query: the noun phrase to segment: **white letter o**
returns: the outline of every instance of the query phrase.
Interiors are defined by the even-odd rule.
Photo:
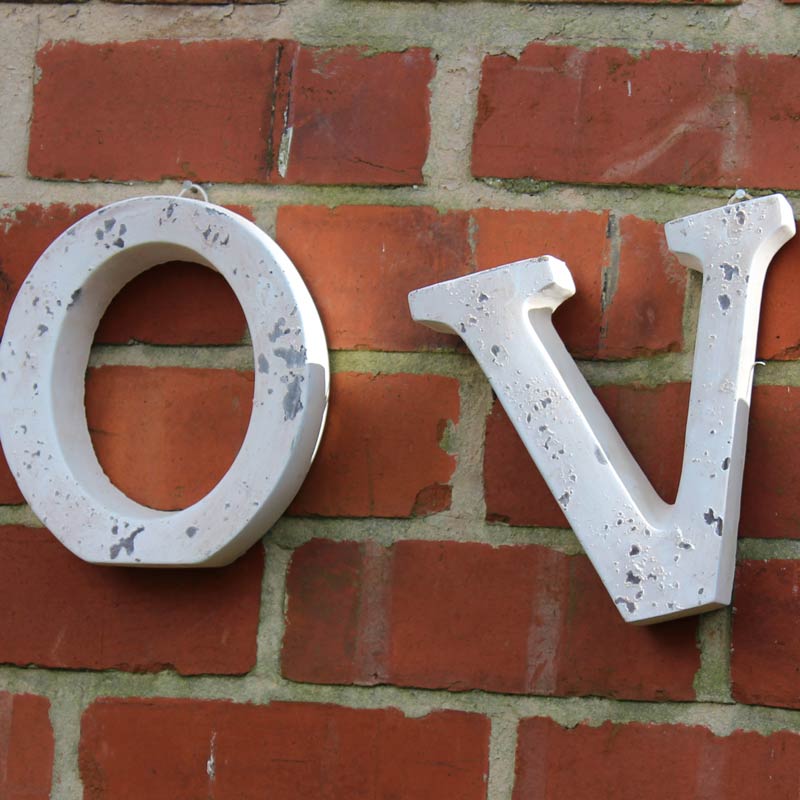
[[[322,432],[327,407],[329,368],[324,331],[314,303],[292,262],[264,232],[237,214],[204,202],[174,197],[139,197],[110,205],[87,216],[55,240],[35,265],[13,303],[0,350],[0,434],[9,465],[25,498],[42,522],[76,555],[93,563],[150,566],[219,566],[233,561],[272,526],[295,496],[311,464]],[[169,260],[190,260],[219,271],[232,287],[243,309],[252,336],[255,371],[253,409],[244,441],[229,471],[205,497],[186,509],[167,513],[134,502],[111,483],[98,463],[89,435],[84,408],[84,379],[94,332],[108,304],[123,286],[146,269]]]

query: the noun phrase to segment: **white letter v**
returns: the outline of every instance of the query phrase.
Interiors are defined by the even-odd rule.
[[[621,613],[630,622],[649,623],[710,610],[729,603],[733,578],[743,467],[759,312],[766,270],[774,254],[795,233],[794,214],[784,196],[776,195],[730,205],[667,223],[667,242],[682,264],[704,273],[681,480],[675,505],[668,505],[659,497],[619,435],[552,326],[551,313],[576,290],[565,263],[551,256],[517,262],[413,291],[408,297],[413,319],[431,327],[457,333],[473,353]]]

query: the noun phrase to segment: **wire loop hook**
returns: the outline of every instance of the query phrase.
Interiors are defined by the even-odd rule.
[[[751,200],[754,198],[746,191],[748,190],[739,188],[735,190],[735,191],[727,201],[727,205],[730,205],[745,201],[746,200]]]
[[[183,182],[181,191],[176,196],[181,197],[189,193],[199,194],[204,202],[209,202],[208,194],[204,188],[200,185],[187,180]]]

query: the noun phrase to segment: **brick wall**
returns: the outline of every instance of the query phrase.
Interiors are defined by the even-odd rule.
[[[556,326],[655,487],[669,500],[677,489],[700,285],[665,250],[664,221],[723,204],[735,187],[784,191],[800,209],[800,62],[796,55],[800,10],[775,0],[734,3],[424,3],[377,0],[132,4],[88,0],[81,4],[0,3],[0,324],[33,262],[56,235],[97,206],[138,195],[177,192],[184,178],[210,184],[211,199],[248,216],[277,239],[304,276],[322,315],[332,355],[332,398],[325,438],[307,481],[282,521],[236,563],[222,569],[137,571],[89,566],[68,553],[29,511],[4,461],[0,470],[0,798],[489,798],[493,800],[798,797],[800,745],[800,361],[800,243],[790,242],[775,260],[767,279],[751,420],[733,608],[646,629],[624,625],[479,370],[458,340],[411,323],[405,298],[410,289],[516,259],[549,253],[568,261],[579,292],[556,313]],[[138,277],[115,298],[98,330],[86,382],[87,419],[98,457],[111,480],[137,501],[165,509],[186,507],[210,490],[234,458],[250,416],[253,360],[243,313],[222,278],[195,265],[173,262]]]

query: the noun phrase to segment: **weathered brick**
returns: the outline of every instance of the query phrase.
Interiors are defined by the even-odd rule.
[[[158,509],[184,508],[207,494],[229,468],[239,449],[249,422],[252,400],[252,374],[230,370],[107,366],[89,370],[86,391],[87,421],[99,462],[113,483],[134,500]],[[344,373],[334,375],[326,431],[317,458],[290,511],[297,515],[400,517],[433,513],[449,508],[455,459],[441,448],[448,424],[457,422],[459,414],[459,386],[457,380],[431,375],[375,375]]]
[[[99,326],[95,338],[97,344],[124,343],[132,340],[156,344],[231,344],[241,341],[246,330],[246,324],[242,310],[231,288],[220,274],[196,264],[181,262],[169,262],[147,271],[127,284],[113,300]],[[94,210],[93,206],[81,205],[72,207],[62,204],[43,206],[33,204],[18,208],[7,207],[0,212],[0,323],[3,328],[18,289],[39,257],[55,238],[82,217]],[[252,209],[233,205],[230,209],[252,220]]]
[[[800,448],[800,391],[799,387],[759,385],[753,391],[743,485],[739,535],[743,537],[800,538],[800,509],[797,490],[800,471],[797,453]]]
[[[615,273],[613,264],[606,281],[607,287],[603,302],[603,315],[598,352],[599,357],[610,359],[644,356],[655,353],[679,351],[683,349],[682,319],[686,285],[686,270],[668,250],[663,225],[630,215],[619,218],[619,262]]]
[[[281,47],[279,42],[231,41],[182,42],[152,41],[91,45],[75,42],[50,43],[39,51],[36,62],[42,74],[35,88],[28,166],[31,175],[42,178],[80,180],[156,180],[172,177],[221,182],[256,182],[264,178],[267,165],[268,133],[265,129],[274,101],[273,79]]]
[[[659,494],[668,502],[674,502],[681,471],[689,389],[687,384],[667,384],[654,389],[632,386],[603,386],[594,388],[598,398],[622,437]],[[484,462],[484,476],[487,519],[512,524],[550,527],[567,527],[567,521],[499,402],[496,401],[487,422]]]
[[[0,504],[18,505],[24,502],[24,497],[20,491],[7,463],[4,452],[0,449]]]
[[[278,215],[278,239],[302,273],[320,309],[331,347],[339,349],[413,350],[460,346],[456,337],[439,334],[410,320],[406,295],[413,289],[523,258],[552,254],[566,261],[576,281],[577,293],[555,313],[555,325],[574,354],[585,357],[624,358],[681,349],[685,271],[667,250],[661,225],[627,215],[612,225],[609,213],[571,212],[554,213],[479,209],[473,212],[440,213],[425,207],[342,206],[335,208],[304,206],[280,208]],[[611,235],[619,239],[612,247]]]
[[[434,375],[338,373],[332,376],[330,408],[320,449],[303,486],[290,508],[291,514],[354,517],[404,517],[429,514],[449,508],[451,497],[450,483],[456,459],[443,450],[442,441],[449,425],[459,419],[459,385],[457,380]]]
[[[231,40],[188,42],[152,40],[94,45],[72,42],[50,43],[40,50],[36,60],[42,75],[35,88],[28,168],[33,177],[74,180],[158,180],[173,177],[204,181],[241,183],[254,182],[408,184],[420,182],[429,139],[428,84],[433,76],[433,61],[427,49],[370,55],[358,48],[331,50],[303,47],[294,42]]]
[[[662,226],[629,215],[613,221],[608,213],[574,212],[550,213],[545,212],[478,210],[471,215],[475,223],[476,261],[481,269],[517,260],[544,255],[554,255],[567,263],[576,285],[576,295],[562,304],[553,317],[555,326],[571,353],[578,357],[618,359],[682,349],[682,314],[685,289],[685,271],[667,249]]]
[[[168,510],[187,507],[205,496],[226,473],[238,453],[249,423],[253,393],[253,373],[229,370],[108,366],[89,370],[86,385],[86,415],[93,444],[101,465],[111,481],[131,498],[148,506]]]
[[[386,641],[388,633],[384,618],[387,598],[390,594],[388,570],[381,569],[388,551],[378,544],[315,540],[300,547],[293,553],[287,576],[287,602],[286,629],[282,647],[282,673],[292,680],[321,683],[345,684],[379,682],[385,675]],[[372,569],[368,572],[363,568],[368,558]],[[363,662],[372,661],[365,670]]]
[[[496,398],[486,424],[484,459],[484,492],[486,507],[486,516],[489,521],[506,523],[512,525],[550,527],[568,527],[567,521],[536,466],[499,401]]]
[[[95,342],[111,344],[135,341],[156,344],[187,345],[223,345],[241,343],[248,328],[242,308],[229,284],[219,273],[194,263],[184,262],[168,262],[142,273],[124,287],[112,301],[98,327]]]
[[[484,269],[527,258],[551,254],[567,263],[576,285],[576,295],[564,302],[553,316],[555,327],[574,356],[593,357],[598,354],[600,333],[602,326],[602,278],[610,263],[611,248],[608,236],[609,213],[574,212],[567,213],[485,210],[473,212],[475,224],[475,253],[478,269]]]
[[[800,122],[795,87],[800,77],[800,65],[793,56],[722,50],[690,51],[675,45],[635,53],[619,48],[604,47],[581,51],[578,47],[533,43],[516,59],[508,55],[488,56],[484,60],[473,144],[472,167],[476,177],[527,178],[576,183],[621,184],[625,183],[799,188],[800,165],[795,152]]]
[[[147,673],[171,667],[182,674],[242,674],[254,667],[263,569],[263,549],[257,545],[232,565],[222,568],[194,570],[148,570],[118,569],[87,564],[71,554],[46,530],[12,526],[0,527],[0,663],[74,669],[115,669]]]
[[[797,313],[797,309],[800,304],[800,283],[797,279],[800,268],[800,238],[794,236],[778,253],[770,264],[767,274],[758,331],[757,358],[765,360],[793,360],[800,357],[800,317]]]
[[[46,698],[34,695],[0,692],[0,796],[6,800],[50,800],[54,749],[54,739],[49,717],[50,703]]]
[[[489,721],[480,715],[440,710],[419,718],[408,718],[396,709],[353,709],[330,705],[276,702],[268,705],[247,705],[221,701],[110,698],[95,702],[83,715],[79,761],[86,799],[147,797],[156,800],[172,800],[177,797],[212,797],[222,800],[255,796],[281,800],[321,797],[337,800],[456,797],[466,800],[483,800],[488,766]]]
[[[430,134],[428,85],[434,77],[434,64],[430,50],[410,47],[407,51],[370,54],[363,48],[344,48],[336,50],[296,47],[289,67],[288,90],[278,100],[285,112],[285,124],[275,145],[272,180],[292,183],[321,184],[407,185],[423,182],[422,167],[426,159]]]
[[[277,239],[298,268],[309,288],[322,317],[329,346],[335,349],[366,349],[402,351],[455,346],[458,340],[415,323],[410,317],[407,298],[408,292],[426,285],[453,278],[471,271],[472,259],[468,243],[468,220],[465,212],[440,213],[427,207],[345,206],[331,209],[319,206],[287,207],[279,208],[277,220]]]
[[[282,653],[282,673],[291,680],[324,683],[373,685],[382,683],[457,691],[475,689],[499,692],[551,695],[600,695],[639,700],[694,699],[693,680],[700,663],[695,641],[696,619],[684,619],[649,628],[625,625],[587,559],[539,547],[501,547],[472,543],[404,541],[387,548],[376,544],[314,540],[295,551],[287,577],[287,624]]]
[[[797,636],[797,624],[800,613],[800,562],[784,560],[765,561],[745,561],[737,565],[735,585],[731,666],[732,692],[737,701],[745,703],[792,708],[800,708],[800,674],[797,669],[800,658],[800,641]]]
[[[607,797],[616,800],[669,800],[673,798],[794,797],[798,789],[797,764],[800,757],[800,736],[794,732],[782,731],[766,735],[738,730],[727,736],[717,736],[707,729],[697,726],[633,723],[617,724],[606,722],[596,727],[585,723],[566,728],[547,718],[529,718],[520,722],[513,799],[518,800],[594,800]]]

